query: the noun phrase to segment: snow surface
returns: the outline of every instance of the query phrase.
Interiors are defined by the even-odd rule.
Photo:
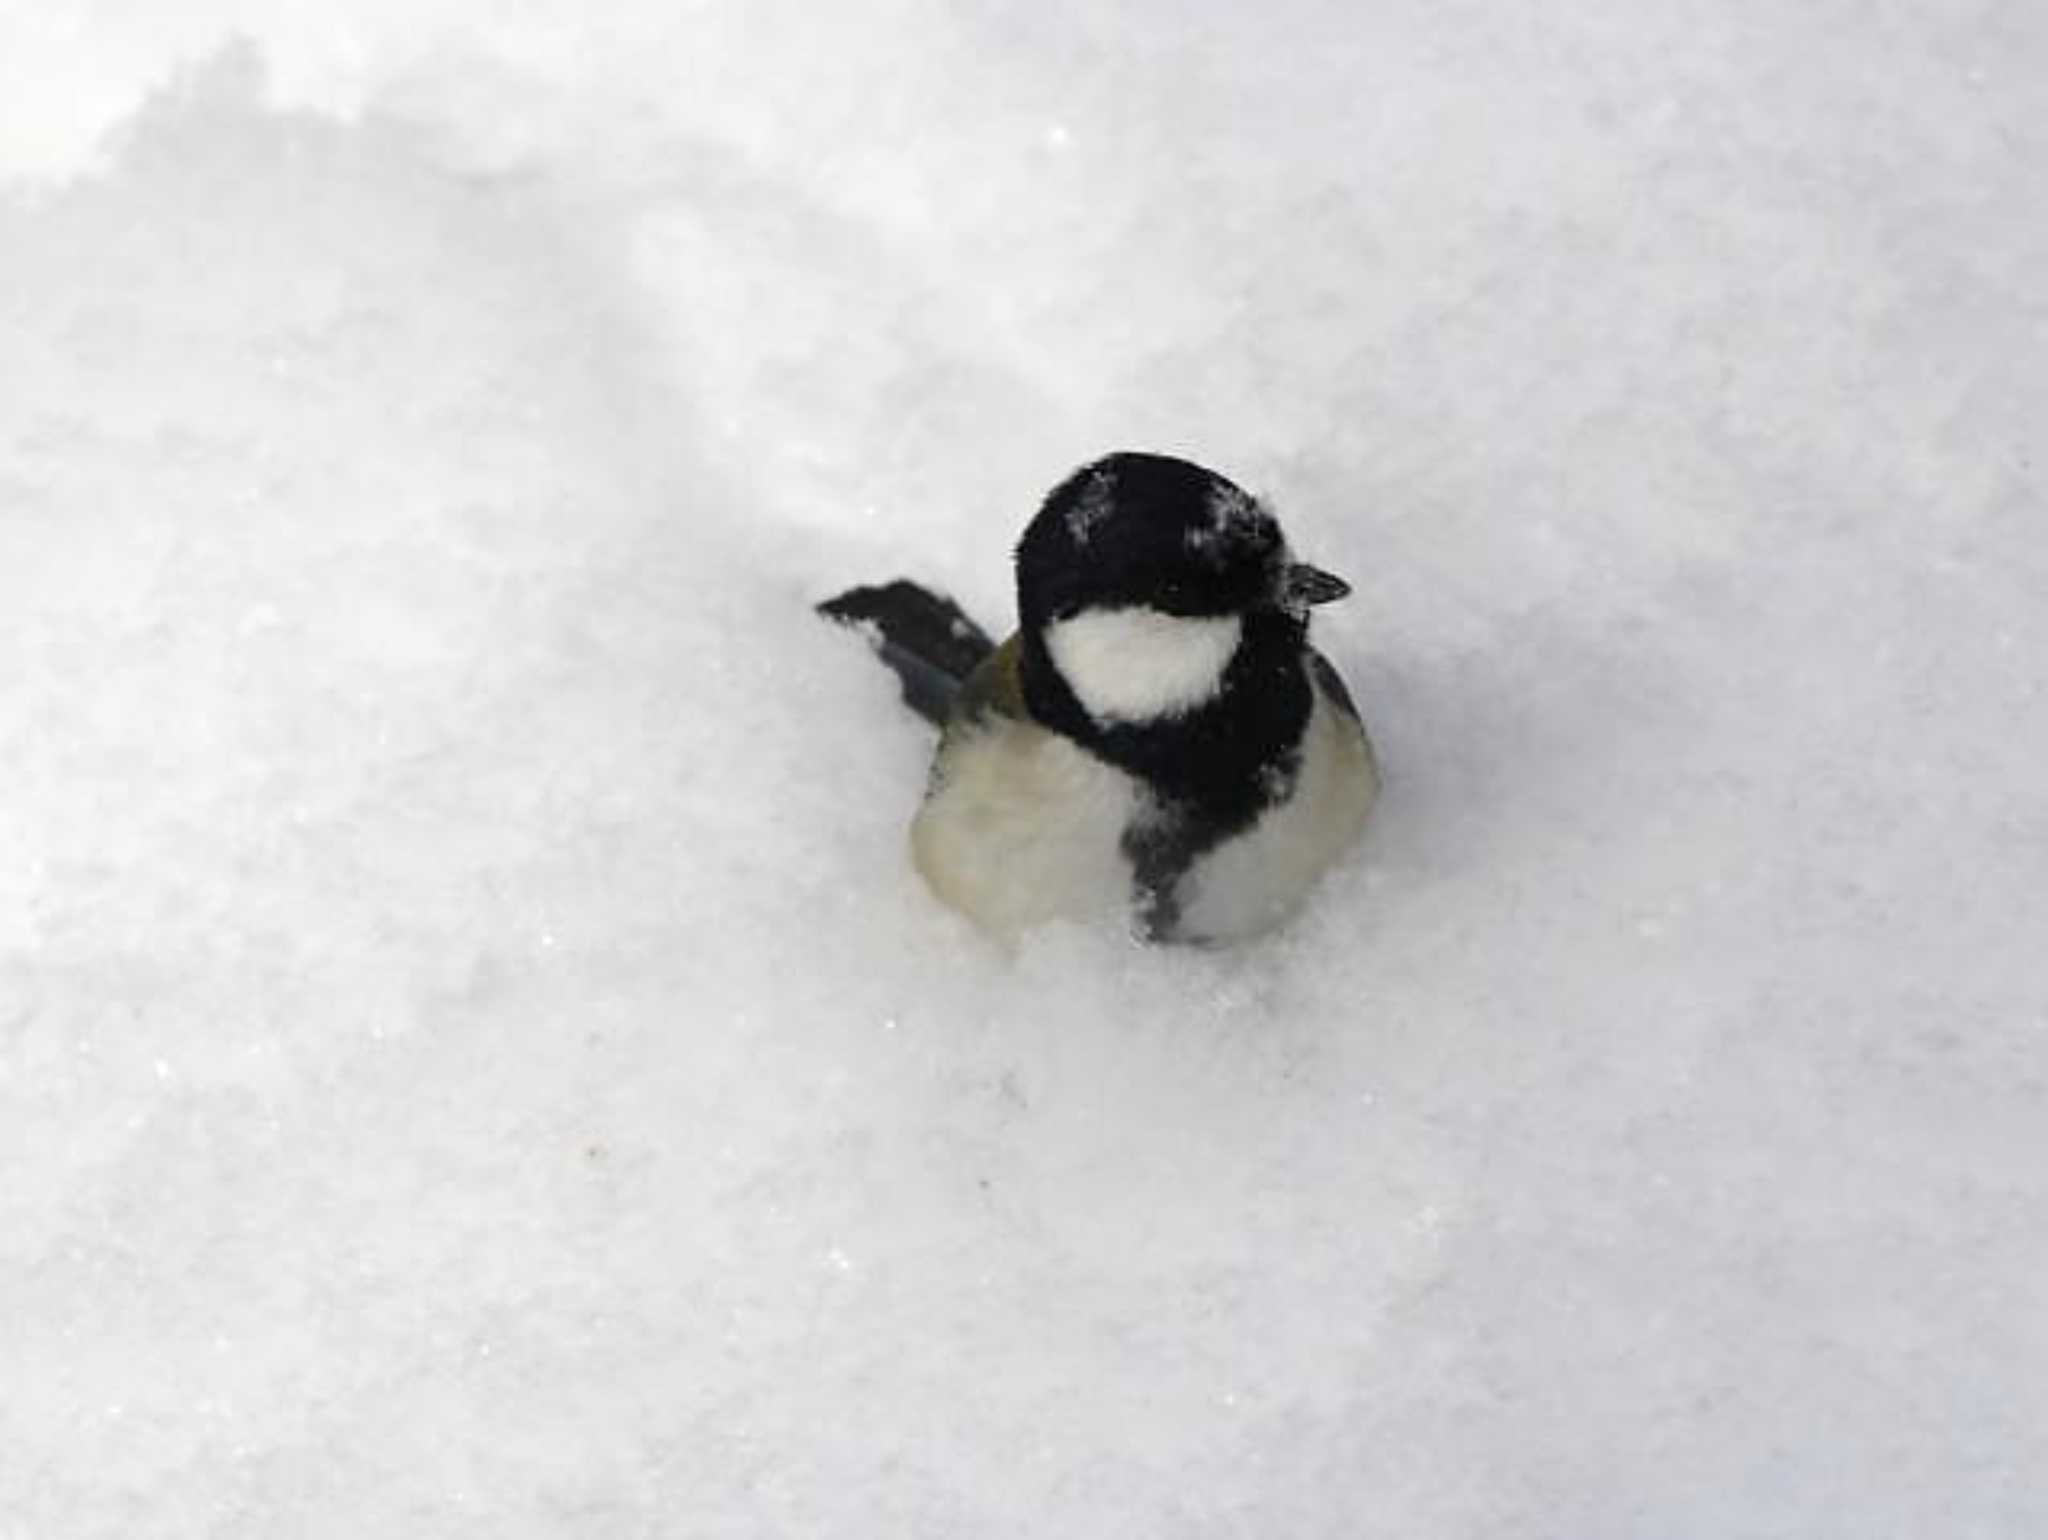
[[[0,1307],[0,1536],[633,1536],[2030,1537],[2048,1533],[2048,579],[2039,468],[2048,409],[2048,12],[1998,0],[1652,0],[1537,10],[1451,0],[1006,6],[882,0],[573,7],[553,0],[49,6],[13,0],[0,25]],[[1317,623],[1372,719],[1391,778],[1369,841],[1284,937],[1234,953],[1151,952],[1073,931],[994,953],[920,890],[902,848],[927,746],[879,668],[805,609],[841,583],[913,572],[1006,619],[1005,552],[1038,496],[1076,463],[1126,445],[1192,454],[1272,497],[1300,552],[1358,587]]]

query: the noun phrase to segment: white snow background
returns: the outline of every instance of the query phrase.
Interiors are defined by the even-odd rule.
[[[1638,0],[1542,9],[1455,1],[553,4],[9,4],[0,37],[0,1537],[1652,1537],[2037,1537],[2048,1532],[2048,552],[2039,479],[2048,408],[2048,14],[1997,0]],[[1052,480],[1115,446],[1187,452],[1269,494],[1301,550],[1358,588],[1318,622],[1374,725],[1390,775],[1373,834],[1283,937],[1210,955],[1055,930],[1005,958],[924,894],[902,850],[928,744],[878,666],[807,607],[844,583],[912,573],[1008,623],[1007,548]]]

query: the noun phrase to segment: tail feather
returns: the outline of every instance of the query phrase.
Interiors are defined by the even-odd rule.
[[[942,726],[957,694],[969,675],[995,648],[994,642],[949,598],[903,579],[886,584],[854,588],[816,606],[822,615],[865,632],[885,664],[899,676],[905,701],[929,722]]]

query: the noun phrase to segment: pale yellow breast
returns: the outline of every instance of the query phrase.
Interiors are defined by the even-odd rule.
[[[950,731],[934,765],[934,783],[911,828],[915,865],[938,896],[997,935],[1011,935],[1051,918],[1121,915],[1129,908],[1130,869],[1121,852],[1120,840],[1138,805],[1139,791],[1131,777],[1080,749],[1065,737],[1015,718],[993,714]]]
[[[950,726],[934,761],[932,786],[911,827],[913,861],[935,894],[992,933],[1008,937],[1055,918],[1129,920],[1132,874],[1121,840],[1145,799],[1138,781],[1059,735],[1018,717],[991,710]],[[1357,840],[1378,793],[1379,776],[1369,740],[1357,719],[1316,691],[1292,798],[1199,858],[1178,887],[1182,934],[1191,939],[1236,940],[1271,930],[1294,912],[1323,873]]]

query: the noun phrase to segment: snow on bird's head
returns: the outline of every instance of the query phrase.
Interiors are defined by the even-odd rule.
[[[1089,609],[1143,606],[1170,615],[1202,618],[1240,614],[1265,602],[1274,590],[1286,550],[1277,523],[1258,500],[1219,474],[1184,459],[1124,451],[1085,465],[1056,486],[1019,541],[1017,567],[1020,616],[1027,628],[1039,628]]]

